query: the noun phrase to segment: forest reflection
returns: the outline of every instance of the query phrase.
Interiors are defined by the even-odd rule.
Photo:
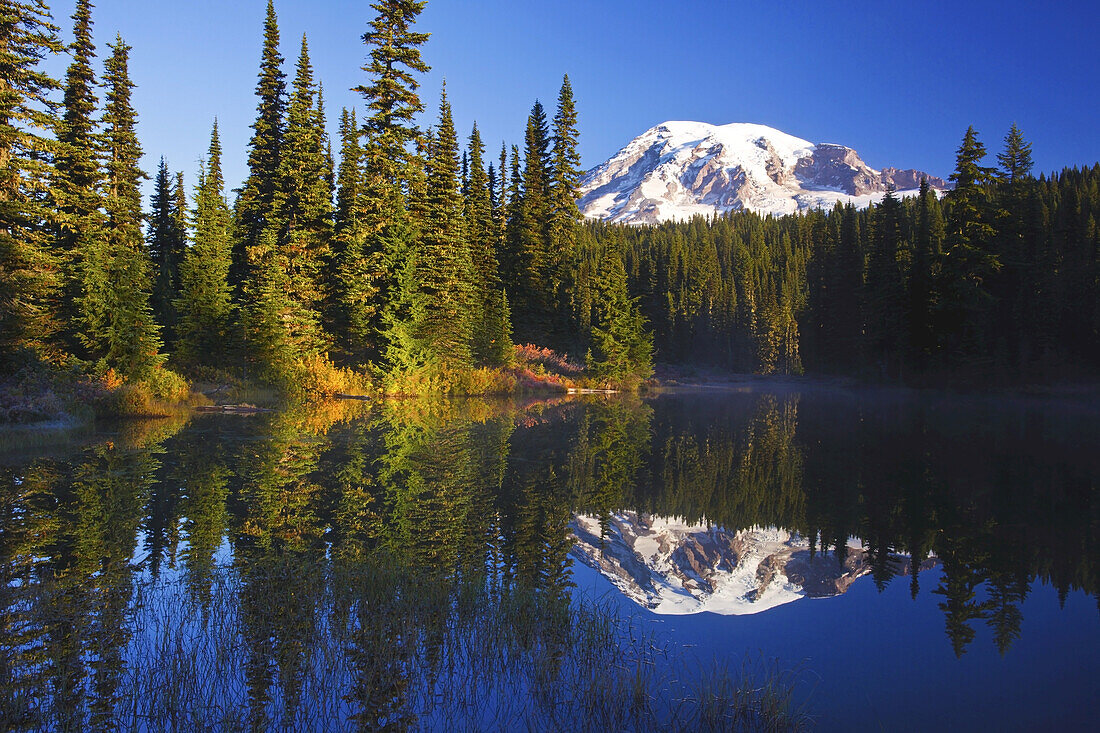
[[[296,727],[323,727],[325,713],[364,729],[411,726],[442,681],[455,690],[455,666],[484,675],[477,661],[513,664],[518,692],[589,673],[570,651],[579,621],[570,609],[573,517],[593,515],[608,538],[614,516],[624,510],[736,530],[776,526],[809,538],[811,553],[843,557],[856,550],[880,590],[904,574],[915,599],[922,583],[935,583],[949,644],[961,656],[984,623],[1002,654],[1021,636],[1021,604],[1036,583],[1097,597],[1100,459],[1095,450],[1096,414],[1042,405],[925,397],[748,391],[669,394],[652,399],[576,399],[528,403],[479,401],[348,403],[248,417],[207,416],[127,426],[42,458],[1,453],[0,516],[0,704],[7,729],[110,730],[120,705],[134,705],[139,670],[152,671],[153,617],[180,630],[182,638],[215,640],[180,657],[197,669],[224,669],[226,679],[189,693],[242,701],[240,728],[263,729],[277,720]],[[316,710],[316,690],[331,683],[331,711]],[[490,630],[491,650],[471,643],[474,627]],[[172,690],[145,691],[170,710]],[[232,722],[225,710],[210,709],[208,721]],[[863,550],[849,549],[851,537],[861,538]],[[920,573],[931,558],[940,571]],[[479,685],[462,678],[470,696]]]

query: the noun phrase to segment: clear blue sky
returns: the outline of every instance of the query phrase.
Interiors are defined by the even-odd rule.
[[[669,119],[766,124],[815,142],[838,142],[855,148],[871,166],[913,167],[946,177],[954,167],[954,150],[971,123],[994,154],[1010,124],[1017,121],[1032,145],[1038,171],[1100,161],[1100,4],[1093,0],[1033,2],[940,1],[878,2],[575,0],[536,3],[523,0],[430,0],[417,28],[433,35],[422,51],[432,70],[423,80],[422,96],[429,110],[423,124],[434,122],[441,83],[445,77],[461,135],[477,120],[492,157],[503,140],[521,144],[526,116],[537,97],[552,113],[563,72],[570,75],[578,102],[583,166],[597,165],[647,128]],[[146,170],[152,173],[161,154],[193,183],[214,116],[220,119],[228,186],[237,186],[244,177],[266,0],[100,0],[93,14],[100,63],[117,31],[133,47],[131,65]],[[308,34],[312,60],[325,89],[332,132],[341,106],[363,105],[349,89],[364,80],[362,35],[373,12],[367,0],[276,0],[287,74],[292,78],[302,33]],[[66,40],[71,39],[72,0],[54,0],[49,4]]]

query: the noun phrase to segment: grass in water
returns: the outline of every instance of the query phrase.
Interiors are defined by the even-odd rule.
[[[21,646],[5,650],[8,674],[0,727],[16,730],[68,730],[87,729],[219,731],[278,729],[320,731],[349,730],[800,730],[809,724],[790,699],[794,679],[771,666],[747,667],[735,675],[719,667],[701,674],[697,664],[603,603],[568,598],[564,592],[515,589],[498,577],[457,579],[407,571],[386,562],[288,562],[283,560],[214,567],[199,575],[183,572],[135,581],[127,587],[72,592],[49,583],[8,587],[10,605],[24,621]],[[80,654],[59,654],[74,637],[87,637]],[[108,610],[128,594],[125,613]]]

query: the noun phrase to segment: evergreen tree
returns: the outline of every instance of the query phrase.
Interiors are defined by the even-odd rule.
[[[1035,247],[1029,244],[1027,215],[1031,213],[1029,205],[1032,162],[1031,147],[1014,122],[1004,140],[1004,151],[996,156],[1001,166],[1000,180],[1004,185],[997,212],[997,247],[1003,272],[993,293],[1001,304],[995,315],[997,336],[1008,352],[1003,358],[1014,368],[1022,368],[1021,360],[1026,360],[1026,330],[1028,293],[1033,292],[1035,285],[1033,278],[1037,267]]]
[[[947,196],[947,221],[944,252],[940,273],[938,310],[939,330],[948,358],[953,361],[968,360],[985,351],[983,347],[989,330],[988,316],[992,308],[993,295],[990,290],[994,275],[1000,268],[1000,261],[993,249],[994,230],[990,220],[991,212],[986,190],[992,179],[992,169],[979,166],[987,151],[970,126],[957,153],[956,171],[950,177],[956,186]]]
[[[282,70],[283,58],[279,51],[279,30],[273,0],[268,0],[264,29],[264,40],[259,77],[255,93],[259,99],[256,120],[252,126],[254,132],[249,145],[248,164],[249,174],[240,191],[235,206],[235,224],[236,228],[230,282],[239,292],[249,275],[251,264],[249,258],[250,249],[259,246],[262,232],[270,225],[274,213],[285,121],[286,99],[285,75]]]
[[[476,290],[475,304],[471,314],[471,321],[475,326],[473,333],[473,354],[476,362],[499,365],[510,361],[512,353],[510,334],[511,326],[502,307],[504,300],[496,254],[497,232],[493,217],[492,180],[485,170],[483,161],[485,149],[476,122],[469,138],[468,161],[468,180],[465,197],[465,216]]]
[[[155,273],[152,294],[152,306],[155,319],[162,327],[166,344],[174,344],[177,316],[173,301],[179,294],[180,284],[180,265],[187,247],[186,231],[182,227],[177,192],[173,188],[166,161],[162,156],[155,179],[151,203],[147,244]]]
[[[50,190],[56,212],[57,246],[61,260],[62,276],[60,299],[62,321],[68,327],[65,335],[71,346],[77,342],[76,328],[81,316],[79,309],[84,281],[84,252],[96,247],[101,234],[103,203],[99,188],[102,177],[99,156],[100,147],[93,118],[98,102],[95,92],[96,83],[92,63],[95,57],[90,0],[77,0],[74,13],[74,41],[69,47],[72,57],[64,82],[63,114],[56,131],[58,147],[55,165],[55,178]]]
[[[553,199],[549,128],[543,107],[537,100],[528,118],[525,144],[522,197],[518,199],[518,239],[515,244],[513,293],[516,305],[514,309],[516,329],[521,341],[546,345],[551,336],[553,325],[552,265],[549,236]]]
[[[191,364],[224,365],[229,354],[232,340],[231,325],[233,314],[232,293],[229,277],[232,256],[231,215],[224,197],[224,182],[221,163],[222,151],[217,123],[215,119],[207,157],[196,193],[194,242],[187,250],[181,266],[181,288],[174,305],[179,315],[178,335],[179,341],[177,356],[182,363]]]
[[[279,256],[285,265],[289,289],[287,295],[297,301],[304,309],[318,311],[322,300],[321,278],[328,257],[332,228],[332,201],[327,179],[328,166],[323,123],[314,102],[315,89],[307,39],[303,36],[284,137],[280,152],[272,225],[276,227]]]
[[[104,236],[87,250],[83,263],[83,291],[81,299],[81,339],[91,355],[100,359],[101,365],[111,367],[125,376],[140,379],[162,364],[160,328],[154,320],[150,302],[151,280],[142,227],[140,180],[146,177],[139,164],[142,153],[136,134],[136,116],[131,103],[132,84],[129,77],[128,64],[130,47],[118,36],[105,66],[106,103],[102,120],[105,167],[105,206],[106,220]]]
[[[422,237],[416,257],[416,282],[419,296],[425,304],[414,332],[432,361],[460,368],[471,366],[471,310],[477,298],[466,223],[463,219],[463,202],[460,189],[458,145],[451,110],[444,86],[440,106],[440,120],[430,150],[427,168],[427,207],[422,226]]]
[[[587,365],[596,379],[606,384],[631,388],[652,375],[652,337],[648,332],[636,299],[628,296],[626,272],[620,254],[612,250],[604,253],[595,282],[595,310],[591,336],[592,347],[586,359]]]
[[[1005,179],[1011,186],[1029,176],[1033,165],[1031,153],[1031,144],[1025,140],[1022,133],[1014,122],[1004,140],[1005,147],[1003,152],[997,156]]]
[[[349,304],[357,309],[350,317],[358,321],[358,335],[351,348],[360,353],[383,353],[391,366],[415,364],[418,360],[411,334],[416,318],[414,242],[417,235],[404,196],[417,197],[422,168],[418,153],[409,148],[421,137],[413,119],[424,109],[417,93],[419,85],[416,74],[426,73],[430,68],[422,59],[420,49],[429,35],[411,30],[425,5],[424,0],[379,0],[371,5],[377,13],[362,38],[369,50],[367,65],[363,67],[369,82],[354,89],[364,96],[368,109],[363,126],[365,137],[364,156],[366,167],[363,201],[363,272],[359,273],[367,285]]]
[[[879,362],[879,376],[897,376],[908,328],[904,276],[908,245],[904,240],[902,204],[891,184],[879,207],[875,207],[872,219],[873,237],[868,262],[865,287],[866,301],[866,334],[870,355]]]
[[[52,106],[49,96],[60,84],[39,66],[49,53],[60,53],[61,47],[45,4],[39,0],[20,3],[5,3],[0,9],[0,64],[4,69],[4,87],[0,99],[0,375],[15,369],[25,357],[48,356],[50,340],[58,325],[49,300],[57,285],[57,264],[50,249],[46,227],[53,218],[44,198],[49,175],[48,154],[54,147],[48,133],[52,122]]]
[[[400,181],[408,156],[408,145],[418,140],[419,132],[414,123],[415,116],[424,110],[417,92],[419,85],[416,75],[426,73],[431,69],[421,58],[420,47],[427,41],[429,34],[412,31],[412,27],[426,4],[426,0],[379,0],[371,5],[377,14],[362,38],[369,49],[369,63],[362,68],[371,81],[354,89],[367,99],[368,115],[363,126],[368,139],[368,167],[387,182]]]
[[[922,371],[935,345],[933,333],[934,294],[933,287],[936,275],[936,266],[942,253],[943,221],[938,198],[934,190],[930,187],[926,178],[922,177],[918,197],[917,222],[909,284],[910,342],[917,368]]]
[[[374,355],[382,325],[381,279],[386,269],[381,249],[366,250],[366,222],[363,160],[364,156],[355,111],[344,110],[341,120],[341,161],[338,171],[331,286],[333,299],[330,320],[339,351],[354,361],[366,362]]]
[[[559,346],[572,325],[574,306],[571,302],[574,286],[568,279],[574,269],[580,214],[577,204],[577,191],[581,175],[578,145],[577,113],[570,80],[566,74],[559,93],[557,110],[553,122],[552,181],[552,200],[549,230],[549,251],[551,255],[547,273],[553,282],[552,302],[556,312],[553,328],[557,333]]]

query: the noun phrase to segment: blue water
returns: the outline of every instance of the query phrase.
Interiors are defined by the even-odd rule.
[[[579,563],[573,567],[578,591],[607,602],[698,660],[700,671],[720,666],[736,670],[745,660],[759,668],[760,660],[777,661],[779,669],[792,672],[797,682],[797,700],[819,731],[1038,730],[1091,730],[1100,704],[1100,616],[1094,598],[1072,592],[1061,609],[1055,589],[1036,585],[1021,608],[1024,617],[1021,636],[1004,657],[996,650],[990,630],[981,624],[966,654],[957,659],[945,637],[941,598],[931,592],[940,578],[938,569],[921,573],[922,588],[914,601],[905,578],[896,579],[879,592],[868,577],[855,582],[845,594],[833,598],[803,599],[755,615],[725,616],[707,612],[693,615],[657,615],[633,603],[597,572]]]

